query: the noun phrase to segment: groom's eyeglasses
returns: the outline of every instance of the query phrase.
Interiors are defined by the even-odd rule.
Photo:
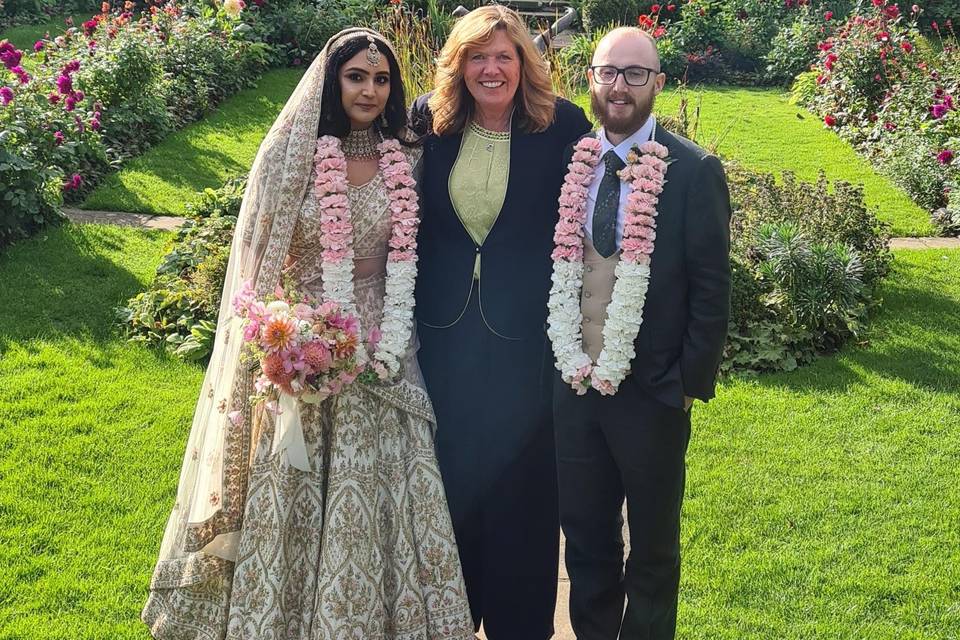
[[[640,87],[646,85],[652,75],[660,72],[658,70],[640,66],[632,66],[624,68],[602,65],[589,67],[593,74],[593,78],[598,84],[605,85],[611,85],[615,83],[618,76],[622,74],[626,83],[631,86]]]

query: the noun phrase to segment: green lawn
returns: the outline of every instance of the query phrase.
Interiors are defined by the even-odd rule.
[[[0,639],[94,640],[149,637],[138,618],[150,565],[155,560],[160,532],[172,502],[174,480],[202,371],[117,337],[112,326],[114,308],[149,283],[169,235],[101,227],[65,227],[9,248],[0,257],[0,441]]]
[[[852,147],[830,131],[811,113],[789,102],[786,96],[778,89],[704,87],[687,90],[687,96],[692,107],[696,105],[698,96],[702,98],[698,141],[705,146],[716,146],[721,155],[738,160],[749,167],[778,174],[784,170],[794,171],[801,179],[814,180],[822,167],[831,180],[841,179],[852,183],[863,184],[866,202],[877,209],[880,218],[891,223],[894,236],[921,236],[936,235],[929,221],[929,216],[889,179],[875,172],[869,162],[857,154]],[[668,89],[658,101],[657,110],[667,115],[675,115],[679,99],[676,91]],[[583,96],[578,102],[586,109],[589,105],[589,99]]]
[[[947,640],[960,637],[960,491],[960,251],[898,251],[895,272],[885,289],[886,305],[865,343],[792,373],[726,381],[715,401],[695,409],[683,529],[684,567],[679,638],[704,640],[913,639]],[[169,236],[105,227],[66,227],[16,245],[0,256],[0,561],[0,638],[58,640],[147,639],[137,619],[174,490],[202,370],[122,340],[110,327],[113,308],[146,284]]]
[[[42,39],[47,32],[53,37],[63,32],[66,28],[65,20],[68,16],[56,16],[43,23],[16,26],[0,31],[0,40],[8,39],[16,48],[32,53],[34,44],[37,40]],[[72,14],[74,22],[79,29],[82,22],[91,18],[94,12]],[[28,63],[26,54],[23,62]]]
[[[954,640],[960,636],[960,392],[960,251],[897,251],[895,269],[885,289],[886,304],[865,348],[852,348],[791,373],[725,383],[716,401],[697,409],[691,446],[683,529],[685,568],[681,599],[682,639],[761,639]]]
[[[86,209],[168,214],[184,214],[186,203],[193,200],[198,192],[208,187],[217,188],[230,177],[248,172],[260,143],[302,75],[302,70],[284,69],[269,72],[262,77],[257,87],[242,92],[225,101],[209,116],[171,135],[144,154],[126,163],[120,171],[107,177],[81,206]]]

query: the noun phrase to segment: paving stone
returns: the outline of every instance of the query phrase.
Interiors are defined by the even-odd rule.
[[[82,224],[106,224],[147,229],[174,230],[183,225],[187,219],[182,217],[122,212],[91,211],[76,209],[64,208],[63,212],[72,222]]]

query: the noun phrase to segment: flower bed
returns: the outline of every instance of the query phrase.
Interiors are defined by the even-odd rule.
[[[20,51],[6,41],[0,43],[0,199],[12,205],[0,215],[0,246],[24,236],[57,217],[56,209],[63,200],[76,201],[99,179],[118,164],[204,112],[222,98],[253,82],[266,66],[266,45],[246,39],[237,17],[228,15],[225,9],[189,16],[172,3],[133,15],[133,2],[113,11],[105,2],[102,12],[78,26],[70,26],[61,36],[37,41],[31,51]],[[28,58],[32,72],[23,70]]]
[[[943,25],[930,21],[931,37],[922,36],[917,25],[924,12],[915,4],[905,14],[896,3],[873,0],[867,8],[836,26],[820,44],[816,71],[797,80],[794,91],[798,99],[822,118],[825,125],[834,129],[872,159],[922,207],[935,214],[947,209],[946,218],[960,217],[950,193],[960,181],[960,171],[956,156],[960,150],[960,47],[950,19]],[[949,232],[956,226],[940,224],[941,232]]]

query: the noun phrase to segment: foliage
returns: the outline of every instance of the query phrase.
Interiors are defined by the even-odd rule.
[[[960,189],[955,185],[947,184],[948,199],[946,205],[931,214],[933,224],[936,226],[941,235],[946,236],[960,236]]]
[[[584,30],[588,32],[594,31],[603,25],[616,24],[633,24],[641,11],[641,3],[637,0],[583,0],[580,4],[580,15]]]
[[[59,190],[48,188],[56,179],[49,169],[37,165],[36,161],[24,156],[21,149],[15,144],[17,131],[8,129],[0,132],[0,193],[3,193],[3,206],[4,212],[0,217],[0,247],[28,236],[37,229],[60,218],[57,207],[59,200]]]
[[[0,235],[0,245],[19,235],[37,226],[37,222],[51,218],[50,209],[59,203],[58,188],[67,201],[76,201],[123,160],[139,153],[177,127],[198,117],[227,95],[255,81],[267,62],[263,43],[249,41],[240,18],[209,7],[192,16],[173,3],[134,14],[135,4],[129,1],[111,13],[105,3],[104,11],[52,38],[39,40],[30,51],[20,51],[6,41],[0,42],[0,129],[6,131],[2,147],[19,159],[7,168],[16,167],[17,182],[0,181],[0,200],[12,203],[0,216],[0,226],[11,231]]]
[[[157,267],[155,279],[149,288],[128,301],[127,306],[118,310],[119,318],[131,340],[163,346],[178,357],[191,361],[204,360],[212,350],[221,295],[234,231],[245,185],[245,179],[233,179],[218,191],[208,189],[189,209],[192,216],[178,232],[168,252]]]
[[[817,60],[817,47],[825,30],[823,17],[813,12],[808,4],[801,8],[792,24],[783,25],[773,38],[770,49],[762,56],[766,64],[765,79],[780,84],[788,83],[811,66]]]
[[[861,148],[921,206],[930,211],[941,208],[946,202],[945,183],[960,179],[954,159],[960,146],[960,46],[951,25],[936,26],[934,42],[920,36],[917,21],[924,11],[915,4],[906,16],[896,4],[887,4],[885,0],[873,0],[869,5],[859,6],[858,11],[819,44],[817,88],[799,98],[842,136]]]
[[[427,5],[427,10],[411,10],[399,5],[380,14],[376,28],[392,42],[397,53],[404,88],[409,101],[432,90],[434,82],[435,60],[446,39],[452,26],[452,16],[441,9],[431,0]]]
[[[310,63],[322,49],[327,40],[336,33],[349,26],[367,24],[378,11],[378,3],[374,0],[256,0],[243,14],[243,27],[249,29],[248,38],[269,45],[270,60],[272,64],[298,67]]]
[[[864,205],[861,189],[837,181],[832,189],[823,174],[815,184],[799,181],[787,172],[778,184],[773,175],[752,172],[734,164],[727,165],[733,208],[731,254],[733,289],[730,326],[723,367],[724,371],[749,370],[790,370],[813,359],[817,353],[835,350],[851,338],[861,334],[871,310],[879,304],[879,285],[891,267],[887,230]]]

